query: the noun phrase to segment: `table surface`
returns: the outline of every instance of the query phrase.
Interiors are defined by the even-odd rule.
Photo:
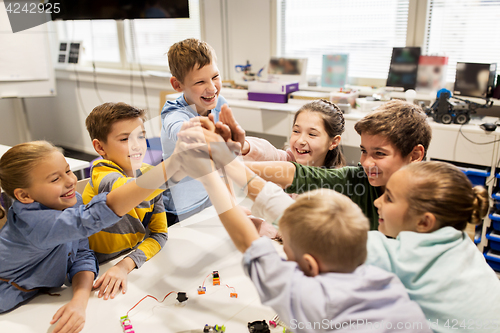
[[[148,297],[129,313],[129,317],[136,333],[147,332],[175,332],[179,333],[202,332],[204,325],[226,325],[226,332],[248,332],[248,322],[272,319],[275,313],[271,308],[262,305],[253,283],[245,274],[242,267],[242,254],[236,249],[220,221],[214,209],[211,207],[169,228],[169,238],[164,248],[140,268],[130,273],[128,279],[128,290],[126,294],[119,294],[115,299],[106,301],[97,297],[97,292],[92,292],[87,308],[85,329],[81,332],[123,333],[119,319],[147,294],[152,295],[160,300],[171,291],[186,292],[189,299],[183,303],[178,303],[175,294],[168,296],[162,304]],[[62,296],[39,295],[27,303],[8,313],[0,315],[2,332],[30,333],[51,332],[55,326],[48,324],[57,310],[71,299],[72,293],[71,288],[63,287],[58,291]],[[206,278],[205,285],[207,290],[205,295],[197,295],[197,289],[208,275],[215,270],[219,271],[221,286],[213,286],[211,277]],[[120,259],[115,260],[100,266],[101,275]],[[234,287],[238,297],[230,298],[231,289],[225,286]],[[283,255],[282,247],[275,241],[275,247]],[[246,198],[243,205],[249,207],[250,201]],[[282,332],[278,327],[270,332]]]
[[[89,167],[89,165],[90,165],[88,161],[81,160],[65,157],[72,171],[77,171],[82,170]],[[12,147],[10,146],[0,144],[0,157],[8,150]]]

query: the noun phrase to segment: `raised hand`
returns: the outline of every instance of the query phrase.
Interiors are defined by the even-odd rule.
[[[244,150],[245,142],[245,131],[238,123],[234,117],[232,111],[227,104],[223,104],[219,117],[219,121],[228,126],[231,132],[231,139],[236,142],[240,143],[241,146]]]

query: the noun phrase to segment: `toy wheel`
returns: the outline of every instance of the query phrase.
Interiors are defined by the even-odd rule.
[[[462,114],[458,114],[455,119],[455,123],[458,124],[462,125],[468,123],[470,119],[470,118],[469,114],[465,113],[460,113]]]
[[[437,122],[440,122],[444,124],[451,124],[453,122],[453,118],[451,114],[444,114],[439,117],[439,121]]]

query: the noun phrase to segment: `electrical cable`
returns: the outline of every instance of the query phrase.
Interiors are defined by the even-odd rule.
[[[139,52],[136,53],[137,57],[137,61],[139,68],[141,80],[142,84],[146,107],[147,112],[149,113],[150,109],[149,107],[148,96],[147,90],[144,78],[142,65],[140,59]],[[135,42],[136,38],[135,31],[135,27],[134,20],[130,20],[131,28],[131,39],[133,50],[135,50]]]
[[[491,144],[496,142],[500,142],[500,139],[495,140],[487,142],[481,143],[482,142],[477,142],[473,141],[467,137],[465,135],[462,131],[462,127],[466,124],[462,124],[459,129],[460,134],[468,141],[474,144],[478,145],[482,145]]]
[[[74,63],[73,68],[76,78],[77,94],[77,98],[80,105],[81,111],[85,117],[85,118],[89,115],[84,111],[86,110],[84,105],[82,96],[81,95],[80,82],[77,70],[76,69],[76,63],[75,65]],[[73,19],[72,24],[72,35],[70,41],[70,46],[72,42],[73,42],[75,29],[75,23]]]
[[[90,20],[90,32],[91,38],[92,56],[93,76],[94,89],[96,93],[101,104],[105,103],[104,102],[100,95],[99,90],[97,84],[95,60],[95,51],[94,44],[93,25],[93,20]]]

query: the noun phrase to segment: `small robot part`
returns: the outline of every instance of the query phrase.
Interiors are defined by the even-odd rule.
[[[177,295],[177,300],[181,303],[188,300],[188,298],[186,292],[178,292]]]
[[[216,285],[220,285],[220,279],[218,271],[213,271],[212,277],[213,281],[213,285],[215,286]]]
[[[199,288],[197,290],[199,295],[207,293],[206,292],[206,287],[199,286]]]
[[[461,125],[467,124],[469,122],[471,114],[476,113],[476,110],[482,108],[491,108],[494,102],[486,98],[485,104],[481,104],[461,98],[452,95],[450,90],[443,88],[438,91],[435,102],[429,107],[424,106],[426,105],[421,105],[426,114],[434,119],[437,123],[449,124],[453,123]]]
[[[210,326],[207,324],[206,324],[203,330],[203,333],[224,333],[226,329],[226,328],[224,325],[220,326],[218,325]]]
[[[270,330],[268,325],[265,320],[261,320],[263,321],[255,321],[250,323],[249,321],[248,326],[248,328],[250,333],[270,333]]]
[[[230,297],[233,298],[237,298],[238,296],[238,294],[236,293],[230,293]]]
[[[124,333],[134,333],[134,331],[130,320],[127,315],[120,317],[120,322]]]

